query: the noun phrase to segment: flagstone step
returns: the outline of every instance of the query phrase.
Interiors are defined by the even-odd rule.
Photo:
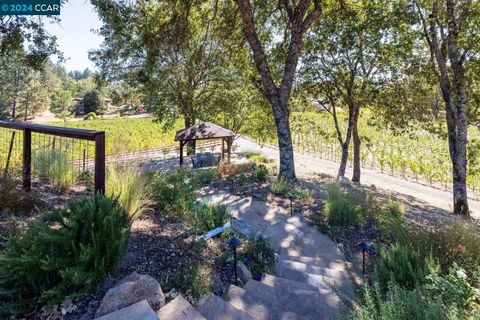
[[[197,310],[208,320],[256,320],[249,315],[241,310],[236,308],[231,304],[215,295],[209,294],[200,300],[197,306]]]
[[[141,301],[124,308],[115,311],[95,319],[96,320],[157,320],[159,319],[147,301],[146,299]]]
[[[319,292],[318,293],[308,292],[300,294],[300,292],[292,293],[279,287],[270,286],[254,280],[250,280],[243,289],[260,301],[270,301],[275,307],[285,311],[290,311],[309,319],[315,319],[319,320],[328,319],[335,314],[339,307],[339,298],[332,290],[325,290],[323,294]]]
[[[330,259],[324,256],[320,257],[312,257],[297,255],[288,255],[284,254],[279,256],[279,260],[285,260],[299,262],[310,265],[328,268],[337,268],[341,269],[341,268],[345,269],[345,262],[341,259]]]
[[[180,295],[159,310],[157,314],[160,320],[206,320],[189,302]]]
[[[293,312],[285,311],[273,300],[266,298],[259,298],[250,294],[244,289],[231,285],[228,289],[225,299],[235,307],[250,315],[254,320],[304,320],[308,319]]]

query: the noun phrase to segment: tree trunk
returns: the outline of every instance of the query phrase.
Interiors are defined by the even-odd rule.
[[[448,20],[447,27],[448,33],[445,34],[445,25],[439,25],[438,18],[439,2],[434,2],[429,19],[429,30],[424,20],[424,30],[431,52],[432,63],[436,67],[435,71],[438,78],[446,110],[446,117],[448,132],[449,151],[452,164],[454,213],[466,217],[470,217],[468,202],[466,181],[467,171],[467,146],[468,124],[467,112],[468,110],[468,98],[464,67],[465,51],[462,56],[461,51],[457,46],[457,40],[460,30],[457,24],[458,19],[455,12],[456,8],[454,1],[450,0],[446,0],[446,12]],[[444,36],[447,38],[439,39]]]
[[[196,141],[194,140],[190,141],[188,141],[186,145],[187,149],[187,155],[195,155],[196,145]],[[192,117],[185,115],[184,114],[185,128],[188,128],[194,125],[195,123],[195,119],[192,119]]]
[[[361,170],[361,166],[360,152],[361,142],[358,131],[358,120],[360,112],[360,108],[356,107],[354,112],[352,133],[353,137],[353,171],[352,182],[359,183],[360,183]]]
[[[29,100],[29,96],[27,93],[27,98],[25,102],[24,118],[24,122],[26,122],[28,119],[28,114]]]
[[[445,97],[450,100],[446,105],[446,112],[448,133],[449,151],[452,163],[453,189],[454,214],[462,215],[467,217],[470,215],[469,211],[466,180],[467,172],[467,131],[468,127],[467,116],[467,98],[462,89],[459,90],[458,104],[452,101],[448,93]]]
[[[289,117],[288,103],[300,55],[304,34],[319,17],[322,12],[321,1],[314,1],[314,10],[308,11],[312,2],[308,0],[299,1],[297,5],[286,2],[283,3],[283,8],[288,16],[288,24],[287,28],[290,34],[288,46],[288,52],[286,56],[282,78],[279,86],[276,85],[270,69],[266,53],[257,32],[254,20],[254,11],[252,9],[250,0],[236,0],[242,20],[244,33],[252,51],[254,62],[262,80],[261,92],[267,97],[272,107],[278,138],[280,161],[279,176],[284,179],[289,180],[295,180],[294,153],[290,128]]]
[[[340,164],[337,177],[339,178],[345,176],[345,173],[348,160],[349,148],[349,141],[347,145],[346,141],[345,143],[341,144],[342,151]]]
[[[291,132],[288,112],[286,115],[281,111],[288,110],[288,106],[281,106],[278,99],[272,98],[272,107],[277,131],[279,151],[280,166],[279,171],[279,178],[287,180],[294,180],[296,179],[294,163],[294,153]]]
[[[16,106],[17,98],[15,95],[13,102],[12,111],[11,115],[13,120],[15,120],[16,116]]]

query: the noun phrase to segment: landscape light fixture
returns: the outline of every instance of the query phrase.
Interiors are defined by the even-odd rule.
[[[371,246],[369,243],[365,242],[361,242],[357,244],[357,247],[361,249],[362,251],[363,262],[362,267],[363,275],[365,275],[365,254],[367,250],[370,250]]]
[[[234,260],[234,271],[235,281],[235,285],[238,286],[237,267],[237,248],[241,243],[241,242],[238,238],[234,237],[228,242],[229,247],[233,248]]]

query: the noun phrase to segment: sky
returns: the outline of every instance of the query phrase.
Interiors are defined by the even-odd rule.
[[[103,39],[91,31],[91,29],[98,29],[101,25],[97,15],[94,11],[92,6],[89,0],[69,0],[61,9],[60,16],[61,22],[57,24],[53,24],[47,23],[46,28],[49,33],[57,37],[57,41],[59,48],[63,53],[66,60],[65,65],[67,71],[78,70],[83,70],[88,67],[93,70],[95,69],[93,64],[88,58],[88,51],[99,47]]]

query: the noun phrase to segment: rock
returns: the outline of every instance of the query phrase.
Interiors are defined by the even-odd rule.
[[[252,198],[255,200],[261,201],[265,201],[266,199],[266,197],[264,193],[257,191],[259,192],[255,192],[252,194]]]
[[[178,294],[174,288],[173,288],[166,294],[165,295],[166,299],[172,300],[176,298],[178,295]]]
[[[96,318],[126,307],[145,299],[154,308],[159,308],[165,305],[165,297],[159,284],[155,279],[147,275],[142,275],[134,272],[122,280],[114,287],[109,290],[108,291],[103,298],[101,304],[96,313]]]
[[[348,189],[352,189],[353,187],[352,182],[346,177],[339,177],[338,181],[341,187]]]
[[[224,284],[219,275],[215,273],[213,276],[212,287],[213,293],[218,296],[222,296],[226,291],[226,288]]]
[[[249,238],[251,238],[255,236],[256,234],[256,230],[247,223],[241,220],[237,219],[233,219],[232,224],[232,228],[240,233],[245,236]]]
[[[237,262],[237,275],[240,280],[245,284],[246,283],[251,279],[252,279],[252,275],[251,273],[245,265],[245,264],[241,262]]]
[[[141,301],[111,313],[105,315],[95,320],[159,320],[159,319],[146,300],[141,300]]]

